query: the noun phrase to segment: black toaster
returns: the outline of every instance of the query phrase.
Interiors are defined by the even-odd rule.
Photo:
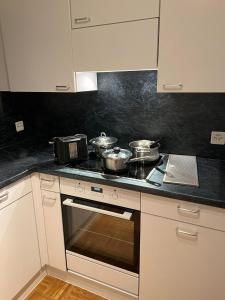
[[[87,136],[83,134],[76,134],[76,135],[64,137],[54,137],[50,144],[53,144],[54,148],[54,152],[56,161],[60,164],[65,164],[73,161],[80,160],[87,160],[88,158]]]

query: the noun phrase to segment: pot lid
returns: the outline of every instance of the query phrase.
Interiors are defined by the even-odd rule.
[[[122,149],[118,147],[114,147],[113,149],[110,149],[103,152],[102,155],[105,158],[109,158],[117,160],[124,159],[129,159],[132,155],[132,154],[129,150],[125,149]]]
[[[113,137],[105,136],[107,135],[103,132],[102,132],[99,137],[94,138],[90,140],[90,143],[94,145],[101,146],[99,147],[103,146],[102,147],[114,144],[119,140],[117,138]]]

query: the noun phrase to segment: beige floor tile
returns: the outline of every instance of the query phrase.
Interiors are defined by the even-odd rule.
[[[45,297],[50,300],[59,300],[61,296],[65,290],[69,285],[69,284],[62,281],[58,279],[48,276],[43,279],[43,281],[37,286],[36,290],[39,294],[44,296]]]
[[[32,292],[30,296],[27,296],[29,297],[25,299],[28,300],[48,300],[48,299],[41,295],[35,290],[36,291]]]
[[[72,286],[70,285],[64,292],[60,300],[105,300],[105,299],[101,297],[89,292],[78,287]]]
[[[60,280],[50,276],[46,276],[43,280],[36,288],[26,300],[106,300],[106,299],[96,295],[78,287],[73,286]]]

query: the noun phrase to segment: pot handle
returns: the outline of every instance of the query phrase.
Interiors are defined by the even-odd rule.
[[[143,160],[147,160],[151,157],[149,156],[142,156],[144,157],[133,158],[129,160],[129,163],[138,162],[145,161]]]
[[[57,138],[58,137],[54,137],[48,142],[50,145],[54,145]]]
[[[150,149],[156,148],[158,145],[159,147],[160,139],[159,139],[157,140],[150,145]]]
[[[101,132],[100,135],[102,137],[106,137],[107,136],[105,132]]]

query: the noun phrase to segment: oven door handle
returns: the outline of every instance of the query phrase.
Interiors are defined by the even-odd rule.
[[[116,213],[111,211],[101,209],[88,206],[80,204],[75,203],[74,204],[72,199],[67,199],[63,201],[63,205],[76,208],[83,209],[85,210],[94,212],[115,217],[122,219],[129,220],[131,220],[132,216],[132,213],[125,210],[123,214]]]

